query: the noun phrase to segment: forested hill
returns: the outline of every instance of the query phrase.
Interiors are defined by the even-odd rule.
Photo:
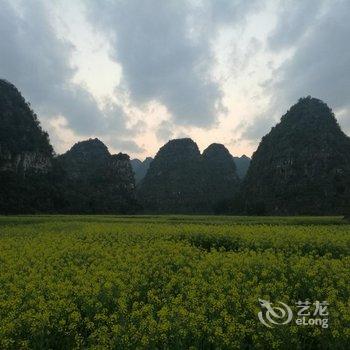
[[[134,180],[128,155],[121,154],[111,155],[105,145],[97,139],[80,142],[64,155],[56,157],[50,144],[48,134],[43,131],[36,115],[15,87],[5,80],[0,80],[0,214],[23,213],[52,213],[56,212],[73,213],[122,213],[135,212],[137,207],[135,199]]]
[[[33,213],[202,213],[295,215],[300,214],[337,214],[350,213],[350,139],[342,131],[329,107],[320,100],[310,97],[300,99],[262,139],[251,161],[247,156],[233,157],[223,144],[213,143],[201,154],[196,143],[189,138],[171,140],[160,148],[154,159],[148,158],[142,162],[136,159],[131,162],[127,154],[120,153],[112,155],[105,144],[97,138],[78,142],[64,154],[56,157],[47,134],[41,127],[37,117],[15,86],[4,80],[0,80],[0,214]]]
[[[323,102],[314,98],[309,97],[300,99],[282,118],[280,122],[263,138],[257,150],[254,154],[243,185],[242,194],[248,212],[271,214],[332,214],[339,213],[345,210],[349,204],[350,158],[350,138],[343,133],[330,108]]]

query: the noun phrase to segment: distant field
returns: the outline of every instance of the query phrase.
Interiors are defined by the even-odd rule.
[[[350,226],[338,217],[246,217],[180,216],[0,216],[0,349],[263,349],[347,349],[350,340]],[[309,325],[298,325],[294,322],[268,328],[258,320],[259,298],[275,303],[284,302],[296,313],[296,301],[328,301],[329,328]]]

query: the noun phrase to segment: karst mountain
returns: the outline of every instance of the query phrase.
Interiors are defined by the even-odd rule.
[[[216,213],[219,213],[225,210],[226,204],[229,201],[233,198],[239,189],[240,181],[234,159],[224,145],[216,143],[213,143],[204,150],[202,156],[202,160],[204,164],[204,169],[203,176],[206,183],[206,199],[209,204],[211,209]]]
[[[189,138],[170,140],[163,148],[162,146],[151,163],[146,175],[140,184],[138,191],[138,198],[142,206],[148,211],[154,212],[175,213],[192,213],[201,212],[206,207],[205,194],[205,183],[202,178],[203,168],[200,152],[196,143]]]
[[[138,191],[138,197],[143,207],[152,212],[175,213],[213,213],[222,202],[233,197],[238,188],[239,182],[233,158],[225,147],[219,144],[212,144],[201,154],[196,143],[189,138],[170,140],[159,150],[151,164],[146,176],[141,182]]]
[[[71,150],[60,156],[55,156],[47,134],[42,129],[37,117],[15,86],[4,80],[0,80],[0,213],[5,214],[30,213],[119,213],[134,212],[137,207],[135,200],[134,179],[128,155],[123,154],[111,155],[105,145],[97,139],[80,142],[73,146]]]
[[[136,184],[140,183],[140,182],[145,176],[153,159],[152,157],[147,157],[142,161],[138,159],[133,159],[129,162],[131,162],[132,169],[134,173],[135,181]]]
[[[114,155],[110,154],[107,147],[97,138],[76,143],[70,150],[56,159],[62,171],[62,181],[65,192],[64,196],[65,202],[64,210],[68,212],[101,213],[127,213],[136,209],[136,203],[134,190],[135,186],[132,170],[128,155],[121,153]]]
[[[233,157],[237,169],[237,173],[240,179],[243,179],[245,176],[248,170],[250,163],[251,159],[247,156],[245,155],[240,156],[242,157]]]
[[[310,97],[300,99],[282,118],[280,122],[263,138],[257,150],[254,154],[243,185],[242,196],[247,213],[288,215],[317,214],[341,214],[349,204],[350,158],[350,138],[343,133],[330,108],[323,101]]]
[[[233,157],[224,145],[216,143],[210,145],[201,153],[196,143],[189,138],[171,140],[161,147],[153,159],[149,157],[142,161],[136,159],[130,160],[127,154],[120,153],[112,155],[105,144],[98,139],[90,139],[76,143],[72,148],[62,155],[56,155],[50,143],[48,135],[41,127],[37,116],[13,84],[0,79],[0,214],[43,213],[116,213],[165,213],[212,214],[216,213],[237,214],[290,215],[350,215],[350,139],[340,128],[331,109],[322,101],[311,97],[301,98],[262,139],[251,160],[247,156]]]
[[[44,211],[49,211],[53,209],[54,188],[50,185],[49,180],[52,165],[53,155],[53,149],[49,141],[47,133],[43,131],[37,117],[15,86],[4,80],[0,80],[0,193],[0,213],[20,213]]]

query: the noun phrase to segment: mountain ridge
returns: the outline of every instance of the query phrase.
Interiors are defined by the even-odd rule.
[[[47,133],[43,130],[36,115],[14,85],[0,78],[0,181],[2,185],[0,191],[0,213],[70,212],[75,213],[131,213],[141,210],[136,197],[141,201],[144,212],[183,213],[238,213],[280,215],[294,215],[347,214],[350,210],[350,139],[341,129],[331,109],[323,101],[309,96],[301,99],[286,112],[268,134],[263,137],[251,160],[248,156],[233,157],[223,144],[216,143],[209,145],[201,154],[196,143],[189,138],[171,140],[161,147],[154,158],[148,157],[143,161],[136,159],[131,160],[127,154],[120,153],[112,155],[105,144],[97,138],[77,142],[63,155],[55,155]]]
[[[211,213],[215,212],[222,202],[233,197],[238,188],[239,180],[233,158],[225,147],[220,144],[212,144],[201,154],[197,145],[192,139],[188,138],[171,140],[162,147],[160,149],[153,160],[145,177],[141,182],[138,191],[138,197],[145,209],[157,212],[178,213],[196,212],[199,213]]]
[[[330,214],[339,213],[343,210],[349,189],[350,167],[350,138],[343,133],[337,122],[331,109],[321,100],[310,97],[300,99],[283,115],[280,122],[266,135],[262,139],[257,150],[253,154],[252,160],[244,182],[242,195],[245,199],[245,206],[248,212],[254,212],[270,214],[313,214],[326,213]]]

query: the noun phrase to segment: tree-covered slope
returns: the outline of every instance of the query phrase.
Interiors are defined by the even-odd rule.
[[[41,211],[51,211],[53,208],[54,189],[51,185],[50,180],[50,174],[53,156],[53,149],[49,141],[48,134],[42,130],[36,115],[22,96],[15,86],[4,80],[0,80],[0,196],[0,213],[31,213]]]
[[[35,113],[31,110],[30,106],[24,99],[15,86],[4,80],[0,80],[0,170],[26,171],[27,170],[36,168],[46,171],[45,167],[54,153],[49,141],[48,134],[43,131]]]
[[[43,131],[36,115],[15,87],[6,81],[0,79],[0,213],[48,213],[55,212],[78,213],[117,213],[132,212],[136,209],[135,186],[129,156],[124,154],[111,155],[105,145],[97,139],[80,142],[62,156],[54,157],[47,133]]]
[[[176,213],[200,212],[207,209],[208,205],[205,194],[206,190],[206,182],[203,176],[204,170],[200,152],[196,143],[188,138],[171,140],[160,149],[151,164],[149,169],[145,177],[141,182],[138,191],[138,197],[146,211],[150,211]]]
[[[239,180],[233,158],[227,149],[222,144],[212,144],[201,155],[196,143],[188,138],[171,140],[161,148],[152,162],[146,175],[139,185],[138,196],[145,210],[150,212],[185,213],[209,213],[221,211],[224,202],[232,198],[238,189]]]
[[[213,143],[203,151],[202,157],[204,164],[204,174],[206,178],[206,198],[211,207],[217,212],[221,211],[228,201],[232,199],[239,188],[240,182],[237,172],[236,166],[233,157],[225,147],[223,144]]]
[[[314,98],[308,97],[300,99],[282,118],[280,122],[262,140],[257,150],[254,154],[247,174],[244,183],[242,194],[246,210],[251,213],[284,214],[335,214],[343,211],[349,200],[350,160],[350,139],[341,130],[330,108],[323,102]]]
[[[133,212],[136,208],[135,194],[134,191],[135,185],[132,171],[128,155],[120,153],[116,155],[111,155],[105,145],[99,139],[90,139],[75,144],[70,150],[56,159],[61,172],[61,186],[64,192],[64,203],[62,210],[66,212],[89,213],[122,213]]]

